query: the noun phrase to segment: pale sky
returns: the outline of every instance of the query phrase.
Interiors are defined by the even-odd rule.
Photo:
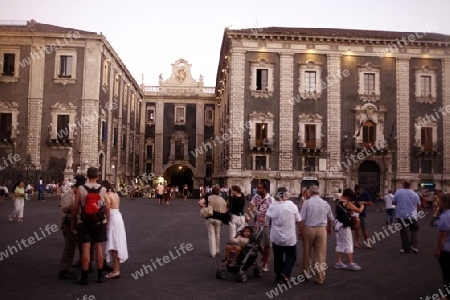
[[[192,76],[197,80],[202,73],[206,86],[214,86],[222,37],[226,26],[236,29],[274,26],[285,27],[343,28],[402,31],[421,31],[427,24],[436,23],[438,29],[434,32],[450,34],[450,0],[377,0],[373,1],[349,0],[239,0],[217,1],[193,0],[189,1],[99,0],[82,0],[72,1],[50,0],[1,0],[0,20],[29,20],[34,19],[38,22],[89,31],[102,32],[118,54],[139,85],[143,73],[145,85],[158,85],[158,75],[162,73],[165,80],[171,75],[171,64],[180,58],[186,59],[192,66]]]

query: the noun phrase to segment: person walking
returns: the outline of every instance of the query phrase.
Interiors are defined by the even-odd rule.
[[[355,243],[354,247],[357,248],[361,247],[360,240],[360,229],[362,232],[365,243],[364,244],[367,249],[373,249],[368,239],[369,234],[367,227],[366,214],[367,206],[373,205],[369,196],[366,191],[362,191],[359,185],[355,185],[354,194],[355,192],[354,204],[358,207],[364,206],[364,210],[358,216],[360,221],[359,226],[354,226],[355,236]]]
[[[77,181],[70,189],[65,191],[61,198],[61,203],[63,215],[61,224],[61,228],[64,238],[64,247],[62,255],[60,262],[60,270],[58,276],[61,279],[68,279],[72,280],[76,279],[76,274],[70,270],[74,257],[77,245],[77,234],[71,230],[71,211],[72,211],[75,199],[75,196],[78,190],[78,186],[84,183],[84,181],[77,180]]]
[[[336,228],[336,224],[335,222],[336,239],[335,262],[335,269],[345,269],[352,270],[356,271],[362,269],[359,265],[354,262],[353,257],[353,240],[350,226],[340,226],[340,228]],[[351,201],[354,196],[354,191],[347,187],[344,191],[341,197],[338,201],[336,207],[336,218],[339,219],[339,215],[345,213],[344,209],[350,212],[361,213],[365,207],[362,204],[359,208],[354,205]],[[341,259],[344,254],[347,258],[348,264],[344,264]]]
[[[156,194],[158,201],[158,202],[160,206],[164,197],[164,187],[162,183],[160,182],[156,188]]]
[[[229,224],[229,240],[232,240],[236,235],[245,225],[244,206],[245,208],[245,198],[241,191],[241,187],[235,185],[231,187],[232,191],[232,195],[230,198],[228,207],[230,211],[231,217]]]
[[[107,240],[106,229],[106,224],[109,217],[109,203],[105,202],[106,189],[97,183],[99,175],[98,168],[93,167],[89,167],[87,171],[88,182],[78,187],[78,192],[75,198],[74,206],[71,213],[72,219],[71,225],[71,230],[77,231],[79,241],[82,245],[82,276],[74,282],[78,284],[85,285],[89,284],[88,277],[90,257],[91,243],[93,241],[96,254],[96,259],[98,271],[97,283],[102,283],[106,280],[103,274],[103,264],[104,266],[102,243]],[[86,200],[90,200],[95,197],[99,198],[95,206],[99,209],[104,207],[104,212],[98,210],[95,215],[98,219],[89,217],[86,212]],[[78,221],[78,213],[81,213],[80,223]],[[91,205],[87,208],[91,210]]]
[[[276,275],[276,283],[287,284],[290,279],[292,270],[296,261],[296,246],[297,242],[296,227],[300,225],[301,217],[299,213],[298,208],[293,202],[289,200],[289,194],[286,187],[278,187],[276,200],[279,200],[270,205],[265,215],[265,224],[270,226],[270,240],[272,241],[272,245],[274,258],[274,271]]]
[[[38,201],[45,201],[44,196],[44,182],[42,177],[40,177],[38,183]]]
[[[20,180],[16,185],[13,191],[14,197],[14,209],[10,215],[9,216],[9,221],[13,221],[15,220],[20,223],[24,223],[23,216],[24,211],[25,193],[24,180]]]
[[[444,212],[439,216],[438,227],[439,232],[437,240],[437,244],[435,253],[435,257],[438,258],[444,282],[444,286],[450,287],[450,193],[445,193],[447,194],[443,194],[438,204],[440,209]]]
[[[390,189],[384,198],[385,207],[386,215],[386,225],[390,225],[393,224],[393,220],[395,212],[395,210],[393,204],[393,200],[394,196],[391,190]]]
[[[334,219],[330,205],[319,196],[319,188],[315,185],[311,185],[307,193],[308,200],[304,202],[301,208],[300,213],[302,219],[301,223],[301,227],[299,231],[298,236],[302,241],[303,256],[302,257],[302,267],[304,275],[307,279],[311,278],[311,265],[322,266],[326,263],[327,237],[327,233],[331,235],[331,223]],[[323,284],[325,280],[325,270],[321,267],[316,271],[315,281],[319,284]],[[315,257],[311,257],[312,251],[314,251]]]
[[[257,192],[252,199],[248,208],[244,219],[248,222],[253,215],[254,208],[256,211],[256,217],[254,218],[255,224],[258,228],[263,227],[261,232],[259,241],[261,249],[263,255],[261,263],[263,272],[268,272],[269,270],[268,262],[269,262],[271,252],[270,231],[270,225],[265,225],[265,215],[267,210],[274,200],[268,193],[269,186],[268,183],[262,183],[257,185]]]
[[[102,182],[102,186],[106,188],[106,194],[105,199],[110,208],[110,217],[107,226],[107,240],[104,244],[106,257],[106,262],[110,262],[112,256],[113,264],[113,271],[106,276],[107,279],[118,279],[120,276],[120,263],[124,263],[128,258],[128,254],[125,228],[121,212],[119,211],[120,203],[120,199],[109,182],[105,180]]]
[[[394,196],[393,203],[396,207],[396,215],[398,222],[401,226],[400,233],[402,248],[399,253],[410,253],[411,251],[416,254],[419,252],[418,247],[418,235],[419,227],[417,217],[417,212],[421,207],[421,202],[419,196],[414,191],[410,189],[410,182],[407,180],[403,182],[403,188],[397,191]]]
[[[227,211],[227,206],[225,200],[219,196],[220,192],[220,187],[217,185],[212,188],[212,194],[206,198],[206,206],[212,206],[213,210],[213,216],[205,218],[205,222],[208,234],[209,253],[212,258],[220,254],[220,232],[223,220]]]

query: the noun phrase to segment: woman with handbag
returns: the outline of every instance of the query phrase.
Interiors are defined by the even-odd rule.
[[[245,218],[244,214],[245,198],[241,191],[241,187],[235,185],[231,187],[232,193],[229,203],[229,211],[231,218],[228,224],[229,226],[229,240],[232,240],[236,235],[245,225]]]
[[[220,253],[220,232],[222,225],[222,220],[226,217],[227,213],[227,206],[225,200],[219,196],[220,191],[220,187],[216,185],[212,189],[212,193],[206,200],[208,206],[212,207],[213,211],[213,215],[206,218],[205,222],[208,234],[208,239],[210,256],[213,258]]]

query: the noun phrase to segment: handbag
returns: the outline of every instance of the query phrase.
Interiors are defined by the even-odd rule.
[[[211,206],[207,206],[200,209],[200,216],[203,218],[211,217],[213,214],[213,207]]]

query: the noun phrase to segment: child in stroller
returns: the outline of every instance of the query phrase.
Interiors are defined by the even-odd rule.
[[[235,273],[237,274],[237,281],[242,283],[246,282],[248,278],[245,273],[249,267],[254,266],[253,273],[254,277],[262,277],[263,273],[262,269],[255,263],[258,255],[258,245],[257,240],[262,230],[258,230],[255,234],[254,230],[251,226],[247,226],[242,230],[241,230],[237,237],[230,241],[227,245],[225,249],[226,256],[223,260],[216,273],[216,279],[225,279],[228,272]]]
[[[226,257],[225,258],[225,264],[226,264],[230,267],[232,267],[236,265],[238,261],[238,259],[243,248],[244,247],[250,243],[250,238],[253,233],[253,229],[249,226],[246,226],[242,231],[242,235],[237,236],[227,243],[227,245],[225,248]],[[232,261],[231,262],[230,257],[233,250],[234,252],[234,256]]]

